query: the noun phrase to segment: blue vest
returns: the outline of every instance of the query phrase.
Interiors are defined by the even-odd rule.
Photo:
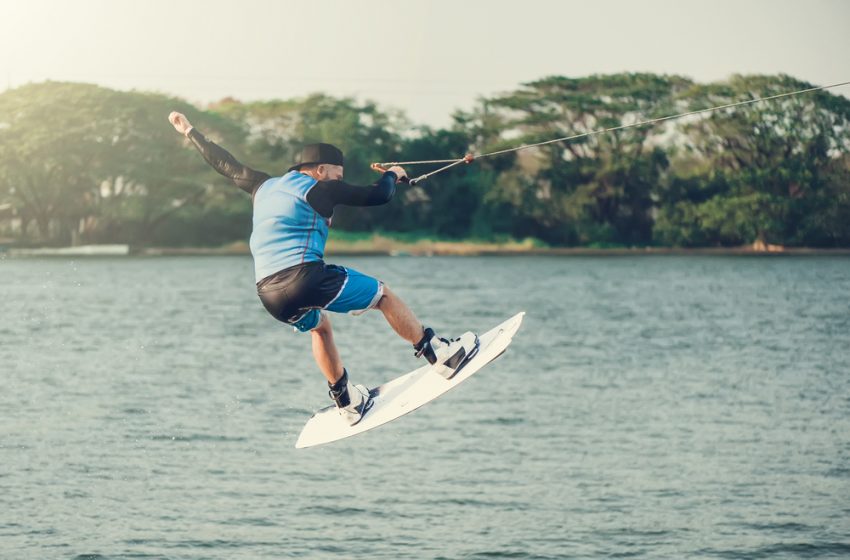
[[[270,178],[261,185],[254,196],[253,207],[253,229],[250,240],[250,247],[254,260],[256,282],[281,270],[301,263],[322,260],[330,221],[318,214],[309,204],[306,199],[307,194],[317,182],[313,177],[292,170],[281,177]]]

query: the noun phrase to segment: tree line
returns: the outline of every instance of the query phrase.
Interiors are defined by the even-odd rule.
[[[250,198],[211,170],[186,140],[176,134],[165,118],[172,109],[185,113],[196,127],[248,165],[273,175],[285,172],[302,143],[322,141],[338,145],[346,154],[346,181],[367,185],[375,179],[370,162],[441,159],[516,146],[811,87],[789,76],[736,75],[722,82],[699,84],[686,77],[637,73],[572,77],[554,76],[523,84],[513,91],[479,100],[471,110],[455,112],[450,126],[438,129],[412,124],[404,114],[386,110],[369,101],[318,94],[296,99],[248,102],[226,99],[202,108],[176,98],[154,93],[117,91],[89,84],[50,82],[23,86],[0,94],[0,236],[19,244],[125,243],[144,246],[215,246],[246,238],[251,228]],[[439,237],[490,240],[532,237],[555,246],[734,246],[760,241],[789,246],[850,247],[850,100],[824,90],[641,127],[630,128],[507,154],[454,168],[414,187],[401,187],[391,204],[375,208],[338,208],[333,227],[349,231],[412,232]],[[414,176],[426,168],[409,168]]]

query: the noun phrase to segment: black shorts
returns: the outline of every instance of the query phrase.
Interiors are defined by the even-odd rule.
[[[383,294],[383,286],[381,282],[347,267],[325,264],[322,260],[290,267],[263,279],[257,285],[258,294],[264,306],[271,315],[280,321],[294,326],[303,332],[318,326],[320,309],[343,313],[361,313],[373,307]]]

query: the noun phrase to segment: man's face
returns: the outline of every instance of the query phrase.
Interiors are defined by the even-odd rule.
[[[342,180],[344,168],[340,165],[322,164],[318,166],[317,172],[319,176],[318,179],[323,181],[332,180]]]

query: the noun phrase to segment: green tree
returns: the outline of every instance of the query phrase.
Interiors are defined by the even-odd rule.
[[[667,167],[666,153],[659,147],[665,127],[632,128],[555,143],[521,153],[513,170],[500,175],[490,200],[511,203],[519,218],[533,227],[531,233],[554,243],[588,243],[647,244],[652,241],[652,193]],[[575,136],[665,115],[675,110],[678,93],[692,84],[683,77],[646,74],[615,74],[575,78],[555,76],[529,83],[516,92],[490,101],[491,105],[505,112],[509,127],[505,133],[513,143],[535,143],[561,137]]]
[[[50,82],[25,86],[0,94],[0,210],[22,220],[25,239],[34,243],[119,242],[168,245],[215,245],[246,237],[250,227],[250,198],[214,172],[165,119],[170,110],[184,111],[201,130],[248,165],[275,175],[286,171],[302,144],[321,140],[339,145],[346,153],[346,180],[369,184],[377,177],[368,167],[374,161],[445,159],[577,135],[657,117],[800,89],[810,85],[786,76],[735,76],[725,81],[700,86],[683,77],[646,74],[616,74],[573,78],[554,76],[531,82],[505,95],[481,100],[472,111],[455,113],[453,125],[445,129],[412,128],[402,114],[382,110],[373,103],[318,94],[298,99],[243,103],[228,98],[203,111],[181,100],[155,94],[116,91],[91,85]],[[376,208],[338,208],[333,225],[340,229],[413,231],[454,237],[535,236],[553,244],[600,244],[737,245],[758,240],[789,245],[850,246],[850,100],[821,91],[649,126],[614,131],[487,158],[438,174],[416,187],[400,186],[392,204]],[[412,177],[439,166],[409,166]]]
[[[683,125],[674,168],[701,169],[701,174],[690,174],[670,182],[671,189],[662,192],[658,233],[662,241],[670,243],[714,243],[736,245],[757,240],[782,244],[833,245],[850,241],[843,233],[841,217],[847,215],[848,181],[846,166],[839,163],[846,160],[850,144],[850,100],[820,91],[716,112]],[[694,86],[683,94],[695,108],[709,107],[806,88],[814,86],[787,76],[734,76],[730,80],[703,86]]]
[[[215,175],[192,150],[180,148],[187,142],[176,135],[166,120],[169,111],[174,109],[186,112],[213,134],[222,133],[238,146],[241,130],[224,119],[203,114],[185,102],[160,95],[117,91],[86,84],[48,82],[26,86],[0,94],[0,189],[26,223],[31,220],[38,226],[36,241],[62,243],[84,241],[145,243],[155,238],[161,226],[188,206],[213,204],[217,198],[236,195],[223,188],[224,180]]]
[[[351,98],[336,98],[322,94],[315,94],[302,99],[244,103],[228,100],[213,106],[213,111],[241,123],[249,137],[251,152],[258,157],[245,163],[273,175],[284,173],[294,160],[299,149],[306,143],[325,142],[338,146],[345,154],[345,180],[357,184],[367,184],[376,181],[377,175],[369,167],[371,163],[396,158],[401,145],[400,130],[408,125],[401,114],[383,112],[372,102],[359,102]],[[364,231],[376,228],[382,215],[370,209],[339,207],[334,216],[334,226],[343,229]]]

